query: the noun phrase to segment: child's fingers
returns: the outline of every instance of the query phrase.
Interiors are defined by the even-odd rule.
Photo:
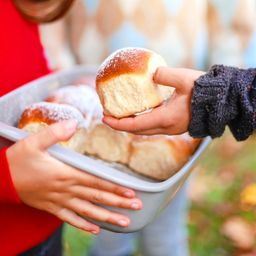
[[[175,88],[177,92],[182,91],[184,86],[184,80],[183,82],[184,73],[184,69],[179,69],[167,67],[159,67],[156,71],[154,75],[153,79],[155,83],[167,86],[170,86]]]
[[[94,188],[113,193],[114,194],[122,196],[128,198],[133,198],[135,197],[135,193],[134,190],[124,187],[108,181],[89,174],[82,172],[79,171],[75,174],[79,185],[82,185],[86,187]]]
[[[138,116],[119,119],[108,116],[104,116],[103,121],[104,123],[108,125],[114,129],[123,131],[132,132],[136,132],[144,130],[152,129],[161,127],[162,126],[162,122],[164,118],[162,109],[163,105],[152,110],[151,112],[139,115]]]
[[[148,136],[153,135],[170,135],[169,131],[169,127],[168,129],[166,128],[155,128],[157,129],[152,129],[140,131],[134,133],[134,134],[139,135],[144,135]],[[176,134],[171,134],[174,135]]]
[[[136,198],[134,199],[125,198],[109,192],[103,191],[97,189],[80,186],[77,186],[72,189],[74,191],[72,191],[75,196],[75,197],[83,199],[94,203],[101,204],[102,204],[115,207],[128,209],[139,210],[142,208],[142,201]]]
[[[160,67],[156,70],[153,79],[155,83],[167,86],[170,86],[175,88],[177,93],[179,94],[183,94],[185,93],[193,87],[194,81],[204,74],[204,72],[189,69],[181,68]]]
[[[60,209],[57,213],[57,217],[61,219],[63,221],[75,227],[80,229],[94,234],[98,234],[100,232],[100,228],[96,225],[89,222],[83,218],[78,215],[74,212],[68,209],[62,208],[64,209]]]
[[[125,216],[111,211],[102,207],[80,199],[76,198],[74,198],[66,203],[68,208],[75,212],[81,216],[92,219],[96,221],[106,222],[115,225],[119,226],[126,227],[130,224],[130,222],[129,218]]]
[[[134,134],[139,135],[152,135],[161,134],[165,134],[165,129],[161,128],[157,128],[159,129],[154,129],[144,130],[136,132],[134,132]]]
[[[174,125],[167,128],[163,128],[153,129],[145,130],[136,132],[133,134],[140,135],[156,135],[160,134],[165,135],[178,135],[183,133],[187,131],[186,129],[183,129]]]

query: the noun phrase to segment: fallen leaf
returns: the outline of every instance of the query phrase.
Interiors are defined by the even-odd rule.
[[[211,177],[209,177],[205,175],[194,175],[194,178],[191,180],[188,191],[188,196],[192,201],[197,202],[202,202],[207,194],[207,193],[211,188],[213,186]]]
[[[215,213],[219,216],[224,217],[230,216],[232,213],[233,215],[236,210],[236,205],[234,203],[230,202],[225,202],[218,204],[214,206],[214,209],[213,209]]]
[[[219,169],[218,174],[218,178],[219,178],[221,183],[225,183],[225,184],[233,182],[233,181],[236,176],[238,171],[239,171],[237,165],[236,165],[232,163],[229,163],[224,165]]]
[[[238,256],[256,256],[256,251],[250,251],[252,252],[240,253],[239,252]]]
[[[253,183],[244,188],[240,195],[240,201],[241,205],[245,207],[250,206],[248,207],[255,206],[256,206],[256,183]]]
[[[255,240],[254,234],[254,230],[253,226],[240,217],[238,217],[234,216],[227,219],[224,223],[221,229],[221,232],[228,238],[233,242],[234,246],[235,246],[241,249],[248,250],[253,248]]]

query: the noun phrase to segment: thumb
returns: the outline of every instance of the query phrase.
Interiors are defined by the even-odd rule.
[[[159,67],[154,74],[153,79],[155,83],[167,86],[170,86],[175,88],[177,93],[179,94],[183,94],[187,92],[188,90],[190,91],[194,85],[195,80],[199,78],[200,76],[204,74],[204,72],[199,71],[190,69],[180,68],[160,67]]]
[[[36,148],[40,150],[45,150],[56,143],[70,139],[75,132],[77,127],[77,121],[72,119],[71,120],[67,120],[52,124],[47,127],[43,129],[39,132],[35,134],[31,135],[26,139],[29,144],[34,148]]]

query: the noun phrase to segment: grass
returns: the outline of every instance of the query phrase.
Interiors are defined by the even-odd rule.
[[[72,256],[87,256],[89,251],[90,246],[92,242],[93,238],[92,236],[69,225],[65,225],[64,234],[64,245],[65,255]]]

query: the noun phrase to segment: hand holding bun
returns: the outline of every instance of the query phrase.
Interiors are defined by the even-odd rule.
[[[153,75],[156,69],[160,66],[166,66],[164,59],[159,55],[149,50],[141,48],[124,48],[115,52],[106,59],[99,68],[96,80],[96,89],[101,101],[105,114],[120,118],[136,114],[157,106],[161,104],[161,102],[169,97],[173,91],[173,88],[155,84],[153,80]]]
[[[31,105],[26,108],[23,112],[19,121],[18,127],[30,133],[36,133],[38,132],[47,126],[57,122],[72,119],[76,121],[78,125],[77,130],[71,138],[67,141],[61,143],[61,145],[80,153],[84,153],[84,149],[86,142],[86,129],[84,126],[84,119],[81,113],[75,108],[69,105],[63,104],[59,104],[44,102],[39,102]]]

